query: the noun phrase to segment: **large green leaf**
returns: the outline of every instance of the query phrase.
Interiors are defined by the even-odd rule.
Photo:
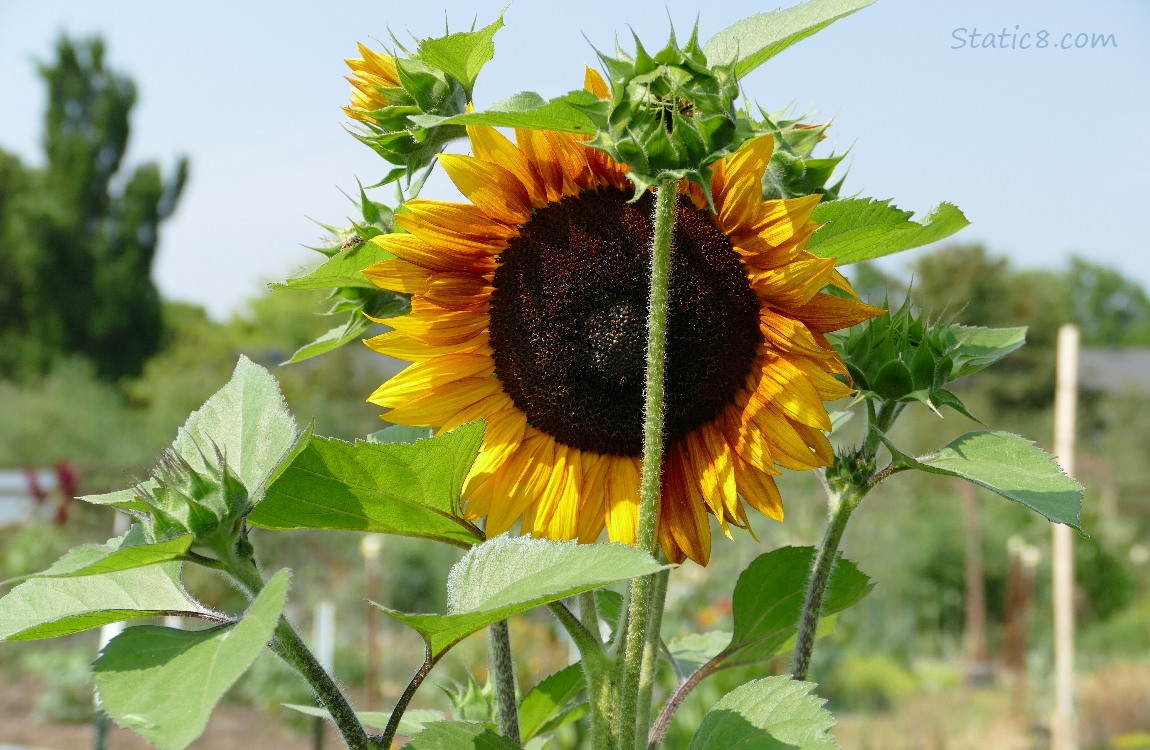
[[[785,547],[760,555],[739,576],[732,599],[733,632],[722,664],[724,668],[771,659],[796,634],[805,598],[807,580],[814,561],[815,549],[810,547]],[[831,574],[823,604],[822,617],[832,615],[853,605],[866,595],[873,586],[868,576],[860,572],[854,563],[840,558]]]
[[[815,684],[793,680],[785,674],[752,681],[738,687],[722,698],[707,712],[687,750],[730,750],[737,748],[760,750],[837,750],[838,746],[829,732],[835,720],[824,707],[825,701],[811,694]]]
[[[373,242],[362,242],[344,248],[315,268],[304,271],[272,286],[276,288],[295,289],[321,289],[341,287],[352,287],[374,289],[378,288],[362,272],[363,268],[394,257],[391,253]]]
[[[206,609],[187,594],[179,580],[180,563],[170,562],[77,577],[34,578],[16,587],[0,600],[0,640],[31,640],[62,636],[133,618],[157,616],[180,612],[205,613]],[[80,569],[94,562],[90,549],[81,548],[65,554],[56,564],[59,570]]]
[[[384,444],[360,441],[353,444],[330,438],[315,438],[292,461],[269,488],[266,498],[249,515],[250,524],[275,529],[321,528],[379,532],[435,539],[459,545],[471,545],[483,539],[481,532],[461,516],[460,497],[462,486],[479,450],[484,430],[483,423],[470,423],[444,435],[410,444]]]
[[[703,45],[703,51],[711,65],[734,63],[737,76],[742,77],[785,49],[814,34],[836,21],[872,4],[875,0],[811,0],[797,6],[757,14],[744,19],[719,32]]]
[[[469,100],[471,100],[476,78],[481,69],[494,55],[493,37],[504,25],[502,14],[493,23],[477,31],[453,33],[440,38],[423,40],[418,47],[418,55],[422,62],[437,68],[450,75],[462,84]]]
[[[897,465],[937,474],[963,478],[1027,507],[1053,522],[1065,524],[1082,532],[1079,515],[1083,497],[1083,485],[1065,474],[1054,457],[1023,437],[1001,431],[979,431],[964,434],[933,454],[915,458],[902,453],[880,432],[880,437],[891,451]]]
[[[239,478],[253,501],[258,501],[268,483],[294,451],[298,451],[307,441],[311,432],[300,433],[275,379],[266,369],[241,356],[230,380],[190,416],[178,432],[171,449],[200,474],[211,477],[217,473],[217,452],[225,458],[228,470]],[[101,495],[82,497],[89,502],[145,510],[132,489]],[[157,485],[154,480],[143,482],[143,489],[153,490]]]
[[[133,730],[164,750],[181,750],[202,734],[214,706],[231,686],[252,664],[271,638],[285,604],[289,579],[288,570],[282,570],[274,575],[237,624],[200,631],[186,631],[154,626],[130,627],[107,644],[93,665],[93,678],[98,690],[102,707],[119,725]]]
[[[410,737],[424,729],[426,725],[445,720],[445,714],[441,711],[430,709],[407,709],[399,721],[397,733],[402,736]],[[383,730],[387,728],[390,718],[390,713],[385,712],[368,711],[355,713],[356,717],[364,726]],[[311,716],[330,719],[330,713],[321,707],[296,704],[280,704],[287,708]]]
[[[483,724],[468,722],[445,721],[428,725],[424,730],[416,734],[406,746],[407,750],[519,750],[520,746],[506,737],[499,735]]]
[[[974,373],[998,361],[1024,345],[1027,331],[1027,327],[997,328],[953,326],[949,329],[955,340],[952,356],[954,363],[954,368],[950,375],[951,381]]]
[[[931,212],[922,223],[912,221],[912,212],[903,211],[892,205],[889,200],[858,198],[831,201],[817,206],[811,218],[822,225],[809,240],[807,249],[818,256],[836,258],[839,266],[872,259],[918,247],[946,238],[970,223],[958,208],[948,203],[942,203]]]
[[[524,741],[529,740],[550,725],[553,720],[562,715],[566,708],[583,690],[585,683],[584,671],[581,663],[575,663],[549,676],[533,687],[523,698],[519,707],[519,716],[521,736]]]
[[[496,102],[482,112],[467,113],[446,117],[425,114],[411,117],[412,122],[422,127],[433,127],[447,124],[460,125],[479,125],[550,130],[591,135],[597,132],[596,122],[587,112],[600,112],[605,117],[609,103],[599,100],[595,95],[583,90],[574,90],[565,95],[548,101],[535,92],[521,92]]]
[[[433,662],[463,638],[493,623],[537,606],[616,582],[654,573],[664,568],[648,554],[632,547],[618,544],[585,545],[524,537],[500,536],[473,548],[451,569],[447,592],[448,615],[408,614],[381,607],[386,614],[418,631],[428,644],[430,657]]]

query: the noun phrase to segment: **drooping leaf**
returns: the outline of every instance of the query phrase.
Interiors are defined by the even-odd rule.
[[[977,431],[960,436],[943,448],[928,455],[914,458],[898,450],[885,435],[879,435],[894,457],[896,464],[936,474],[963,478],[1029,508],[1055,523],[1062,523],[1082,532],[1079,516],[1083,497],[1083,486],[1064,473],[1054,457],[1021,436],[999,431]]]
[[[814,561],[815,549],[810,547],[784,547],[759,556],[739,576],[732,599],[733,632],[721,667],[726,668],[771,659],[796,634],[806,593],[806,582]],[[831,575],[823,603],[822,617],[826,617],[848,608],[864,597],[873,586],[868,576],[860,572],[854,562],[839,558]]]
[[[333,327],[318,337],[313,341],[299,348],[286,363],[294,364],[331,351],[359,338],[370,328],[373,322],[363,316],[351,318],[343,324]]]
[[[16,587],[0,599],[0,640],[32,640],[62,636],[133,618],[159,616],[177,612],[208,612],[186,593],[179,579],[180,563],[170,562],[77,577],[49,578],[33,578]],[[64,555],[56,564],[61,571],[94,563],[89,549]]]
[[[422,127],[432,127],[450,124],[457,125],[484,125],[489,126],[539,129],[593,135],[597,130],[596,123],[588,113],[602,110],[605,118],[607,105],[588,91],[576,90],[562,96],[547,101],[536,92],[521,92],[496,102],[482,112],[467,113],[446,117],[431,115],[420,115],[410,118],[414,123]]]
[[[946,238],[970,223],[958,208],[948,203],[941,203],[920,223],[912,220],[912,212],[903,211],[892,205],[890,200],[856,198],[837,200],[821,204],[814,211],[811,218],[822,225],[809,240],[807,249],[819,257],[835,257],[839,266],[872,259],[918,247]]]
[[[441,711],[430,709],[406,709],[398,724],[398,735],[410,737],[421,731],[429,724],[446,720],[445,714]],[[372,711],[365,712],[356,712],[356,717],[364,726],[382,730],[387,728],[391,713]],[[280,704],[287,708],[308,715],[327,719],[331,716],[328,711],[320,707],[296,704]]]
[[[433,661],[465,637],[493,623],[537,606],[616,582],[653,573],[665,568],[645,552],[620,544],[585,545],[524,537],[500,536],[473,548],[452,569],[448,582],[448,615],[408,614],[380,607],[389,616],[414,628],[426,640]]]
[[[584,672],[581,663],[575,663],[549,676],[533,687],[523,698],[519,707],[519,716],[521,736],[526,741],[537,735],[555,719],[561,715],[585,686]]]
[[[484,424],[472,422],[444,435],[412,444],[383,444],[360,441],[353,444],[330,438],[314,438],[270,487],[264,501],[257,505],[248,519],[251,524],[272,529],[320,528],[379,532],[435,539],[459,545],[471,545],[483,539],[481,532],[461,517],[460,492],[483,438]]]
[[[872,4],[875,0],[811,0],[793,7],[757,14],[742,20],[719,32],[703,45],[703,51],[710,65],[734,63],[736,75],[742,77],[787,48],[812,35],[836,21]]]
[[[952,381],[978,371],[1000,360],[1024,345],[1027,331],[1027,327],[993,328],[962,326],[952,326],[953,334],[956,340],[953,356],[954,368],[949,377]]]
[[[67,577],[84,576],[108,573],[178,560],[189,550],[194,540],[190,534],[151,544],[145,543],[138,525],[129,532],[102,545],[82,545],[71,550],[67,556],[62,558],[47,569],[35,575],[39,577]]]
[[[445,721],[428,725],[424,730],[416,734],[406,746],[407,750],[519,750],[519,745],[482,724],[471,722]]]
[[[423,40],[419,44],[418,53],[422,62],[437,68],[450,75],[462,84],[470,101],[476,80],[481,69],[494,55],[493,37],[504,25],[502,14],[491,24],[476,31],[452,33],[440,38]]]
[[[759,750],[837,750],[838,746],[830,734],[834,719],[824,707],[825,701],[811,694],[815,684],[793,680],[785,674],[751,681],[729,692],[707,712],[687,750],[730,750],[735,747]]]
[[[200,631],[189,631],[153,626],[130,627],[107,644],[93,665],[93,679],[99,692],[102,708],[120,725],[135,731],[163,750],[181,750],[201,735],[216,704],[228,689],[254,662],[271,638],[285,603],[289,579],[288,570],[282,570],[274,575],[237,624]]]
[[[351,287],[373,289],[378,288],[362,272],[363,268],[394,257],[391,253],[373,242],[361,242],[344,248],[315,268],[304,271],[272,285],[274,288],[293,289],[322,289],[342,287]]]

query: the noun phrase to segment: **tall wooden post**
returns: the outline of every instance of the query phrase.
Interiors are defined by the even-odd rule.
[[[1052,718],[1052,750],[1078,750],[1075,710],[1074,589],[1073,539],[1071,528],[1065,525],[1055,524],[1053,528],[1052,552],[1055,672],[1054,679],[1054,712]],[[1054,451],[1063,469],[1069,474],[1074,473],[1074,441],[1076,412],[1079,333],[1076,326],[1063,324],[1058,333],[1055,409]]]

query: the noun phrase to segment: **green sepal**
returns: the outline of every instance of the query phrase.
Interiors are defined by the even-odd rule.
[[[421,40],[418,45],[418,57],[425,63],[445,73],[460,84],[468,101],[472,100],[474,87],[479,73],[484,65],[491,60],[494,54],[494,36],[504,25],[502,11],[495,21],[479,30],[452,33],[440,38]]]

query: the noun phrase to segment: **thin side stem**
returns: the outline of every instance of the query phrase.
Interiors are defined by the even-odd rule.
[[[287,619],[281,616],[275,628],[270,649],[301,674],[310,685],[338,728],[349,750],[372,750],[371,742],[351,705],[339,687],[312,653]],[[228,560],[227,572],[253,599],[263,589],[264,583],[253,561],[242,559]]]
[[[509,629],[507,620],[502,620],[492,624],[489,628],[491,675],[495,690],[498,709],[501,733],[517,744],[521,744],[515,684],[515,674],[510,643]]]
[[[645,393],[641,488],[636,547],[654,554],[659,512],[664,423],[664,387],[671,248],[674,228],[674,215],[678,186],[674,179],[659,182],[654,216]],[[629,588],[627,636],[624,643],[622,673],[619,688],[619,719],[618,750],[636,750],[643,659],[649,634],[656,575],[632,580]]]
[[[587,591],[578,595],[579,613],[579,618],[583,625],[594,638],[602,645],[602,639],[600,630],[597,605],[593,591]]]
[[[651,717],[651,709],[660,653],[663,647],[661,636],[661,627],[665,604],[670,569],[664,569],[655,575],[656,581],[651,604],[651,618],[644,650],[640,683],[640,692],[637,716],[637,737],[641,739],[647,735]],[[661,562],[667,562],[661,553],[659,557]]]
[[[391,748],[398,730],[400,721],[416,692],[432,669],[436,662],[432,657],[430,647],[428,647],[425,655],[425,659],[399,698],[391,714],[383,735],[372,739],[372,750],[387,750]]]
[[[613,723],[616,717],[615,691],[612,676],[612,661],[605,650],[597,632],[593,632],[562,603],[554,602],[548,606],[566,630],[579,650],[589,694],[591,737],[593,750],[612,750],[615,746],[615,734]]]
[[[852,487],[831,495],[831,510],[823,540],[818,549],[809,581],[792,660],[792,675],[797,681],[806,679],[828,582],[835,565],[837,552],[844,532],[850,517],[867,490]]]
[[[672,720],[675,713],[690,692],[706,677],[718,670],[719,666],[728,656],[727,652],[722,652],[703,665],[677,687],[664,706],[651,729],[648,739],[648,750],[657,750]]]

